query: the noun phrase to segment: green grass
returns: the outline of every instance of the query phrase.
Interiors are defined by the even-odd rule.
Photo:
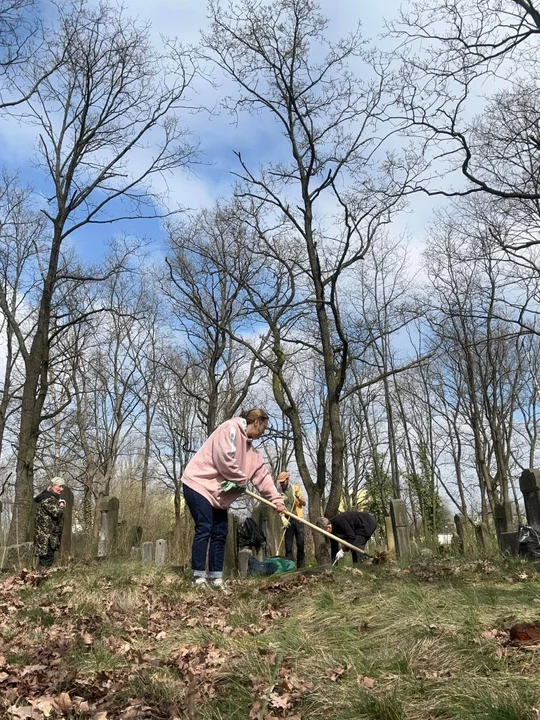
[[[140,700],[152,718],[183,717],[204,720],[246,720],[250,715],[317,720],[532,720],[540,718],[540,651],[507,646],[505,632],[514,622],[540,620],[540,586],[537,568],[514,560],[450,559],[407,565],[363,566],[361,575],[344,569],[301,582],[286,578],[238,582],[226,593],[197,594],[181,576],[132,563],[88,566],[54,574],[37,588],[21,587],[16,597],[24,602],[15,617],[0,619],[0,633],[8,666],[48,665],[52,657],[51,686],[59,675],[64,689],[94,702],[92,686],[108,683],[99,697],[106,697],[108,718],[119,718],[129,703]],[[32,684],[21,686],[20,704],[32,700]]]

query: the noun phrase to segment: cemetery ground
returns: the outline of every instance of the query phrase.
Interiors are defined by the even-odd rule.
[[[169,568],[131,563],[89,564],[53,571],[45,580],[35,573],[0,577],[0,718],[75,718],[101,720],[120,718],[256,719],[395,720],[406,719],[530,720],[540,717],[540,636],[528,642],[512,638],[509,629],[516,624],[540,619],[540,567],[514,559],[489,560],[460,558],[405,565],[390,563],[342,569],[308,577],[298,576],[236,581],[227,591],[194,591],[186,579]]]

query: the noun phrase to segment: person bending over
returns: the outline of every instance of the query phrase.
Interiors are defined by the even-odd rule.
[[[374,516],[365,512],[351,511],[348,511],[337,514],[332,520],[322,517],[316,521],[316,525],[339,538],[344,540],[359,548],[359,550],[364,550],[366,544],[376,530],[377,526]],[[332,562],[341,559],[348,548],[339,545],[337,541],[331,539],[331,554]],[[359,554],[351,550],[353,564],[358,564]]]
[[[280,514],[285,511],[285,506],[263,461],[262,457],[252,444],[253,440],[259,439],[268,428],[269,415],[263,410],[257,407],[223,423],[213,432],[187,465],[182,478],[184,498],[195,523],[195,532],[192,548],[192,580],[195,585],[208,586],[209,582],[216,587],[222,586],[225,546],[228,529],[227,509],[242,493],[248,482],[252,483],[266,499],[272,502]]]

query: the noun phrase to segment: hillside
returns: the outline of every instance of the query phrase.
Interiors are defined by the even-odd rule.
[[[403,568],[393,565],[363,566],[361,570],[344,569],[315,576],[234,582],[226,591],[193,591],[186,579],[170,571],[130,564],[79,567],[54,572],[45,580],[32,573],[2,579],[0,589],[0,717],[75,718],[98,720],[138,718],[238,719],[410,720],[531,720],[540,717],[540,644],[511,641],[508,630],[516,623],[540,619],[540,577],[533,565],[510,561],[495,565],[489,561],[449,560]]]

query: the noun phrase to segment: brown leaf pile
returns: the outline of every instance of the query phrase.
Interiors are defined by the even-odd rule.
[[[222,680],[232,673],[239,656],[235,652],[223,650],[210,643],[174,646],[174,638],[192,627],[215,631],[224,636],[262,635],[290,612],[284,605],[286,598],[317,579],[304,577],[271,583],[267,589],[248,585],[261,610],[256,622],[237,627],[229,621],[233,609],[228,592],[213,593],[202,598],[188,591],[185,595],[156,590],[151,579],[132,578],[138,611],[128,614],[115,600],[111,584],[104,583],[99,613],[82,613],[77,604],[77,581],[72,576],[69,581],[56,583],[49,593],[40,594],[38,604],[27,600],[28,593],[45,581],[43,574],[24,572],[19,576],[10,576],[0,583],[0,718],[41,720],[77,717],[81,720],[170,720],[197,717],[198,708],[220,696]],[[295,717],[289,713],[300,697],[310,691],[310,684],[301,682],[285,664],[280,668],[276,685],[267,696],[268,718]],[[164,678],[175,688],[170,701],[150,692],[153,677]],[[91,671],[93,652],[104,652],[112,659],[111,670]],[[84,658],[89,657],[89,669],[80,670],[72,657]]]

